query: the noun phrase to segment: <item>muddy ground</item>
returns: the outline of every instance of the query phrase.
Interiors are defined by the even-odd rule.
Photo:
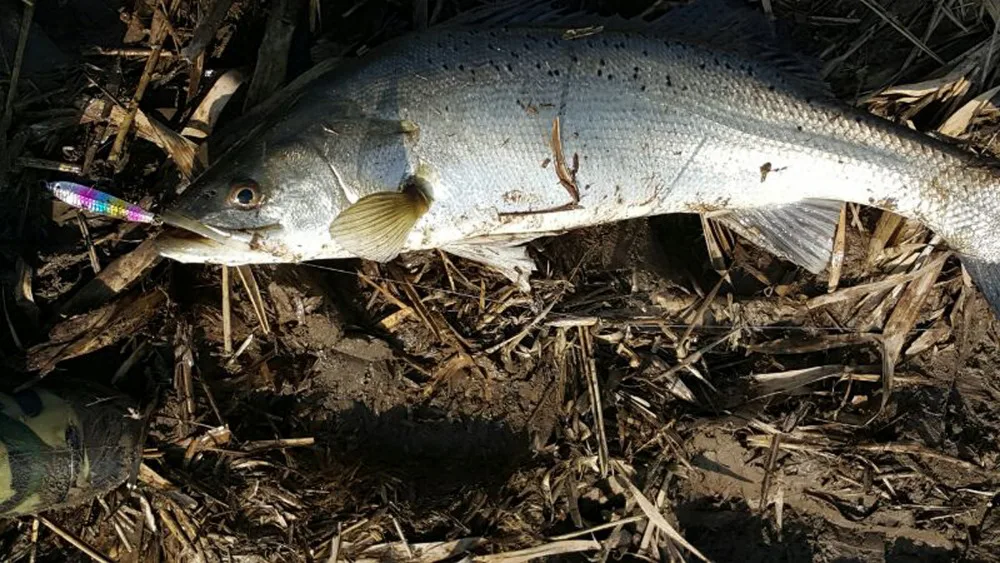
[[[212,13],[213,2],[36,1],[32,18],[46,44],[25,56],[0,161],[0,281],[3,287],[0,350],[4,389],[42,378],[82,377],[112,385],[140,401],[148,421],[145,461],[134,481],[82,508],[0,523],[0,557],[17,561],[89,561],[79,545],[113,561],[526,560],[697,560],[668,529],[713,561],[1000,561],[1000,379],[996,321],[954,257],[926,230],[870,208],[845,207],[840,275],[810,275],[695,216],[662,217],[585,230],[531,243],[540,271],[526,295],[490,269],[442,253],[407,254],[388,266],[354,261],[228,269],[229,292],[224,292],[221,268],[156,261],[147,242],[157,229],[117,222],[54,204],[37,181],[73,178],[158,209],[171,200],[202,137],[182,130],[221,75],[238,68],[246,77],[206,142],[209,150],[249,103],[329,57],[351,57],[401,32],[445,20],[475,2],[318,1],[233,2],[193,62],[180,56]],[[996,3],[986,0],[901,1],[773,0],[763,3],[803,52],[813,54],[840,97],[925,131],[943,130],[970,149],[994,155],[998,113],[989,98],[966,105],[997,84]],[[23,3],[3,0],[3,85],[9,87]],[[139,112],[163,126],[156,143],[138,118],[117,155],[114,140],[145,76]],[[589,3],[634,14],[653,2]],[[223,293],[231,302],[230,328],[225,329]],[[267,32],[281,47],[259,49]],[[146,68],[158,44],[166,54]]]

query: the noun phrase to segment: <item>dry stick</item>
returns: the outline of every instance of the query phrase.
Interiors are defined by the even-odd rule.
[[[338,523],[338,530],[337,534],[330,542],[330,553],[326,563],[336,563],[339,559],[342,540],[342,532],[340,523]]]
[[[687,343],[696,327],[702,324],[705,312],[714,301],[724,282],[728,281],[729,275],[727,271],[721,275],[720,279],[701,303],[690,325],[685,331],[682,336],[679,343],[686,353]]]
[[[267,313],[260,289],[252,270],[249,265],[237,266],[236,270],[250,298],[251,304],[258,319],[262,330],[265,335],[270,334],[270,327],[266,312]]]
[[[646,519],[646,516],[631,516],[614,521],[598,525],[585,529],[572,532],[557,536],[550,536],[548,539],[552,541],[558,541],[570,539],[622,525],[638,522]]]
[[[37,551],[39,538],[40,522],[37,517],[32,520],[31,532],[30,536],[31,548],[29,559],[29,563],[34,563],[37,559]]]
[[[77,212],[76,217],[77,223],[83,237],[86,248],[87,247],[89,259],[93,270],[95,274],[99,274],[101,271],[101,266],[86,222],[83,216],[82,212]]]
[[[819,296],[811,299],[806,302],[807,309],[813,309],[871,293],[892,289],[919,277],[924,273],[923,268],[903,274],[893,274],[879,281],[841,289],[833,293]]]
[[[78,175],[82,173],[82,168],[80,165],[67,163],[45,159],[26,157],[19,157],[15,160],[15,164],[19,167],[31,168],[64,172]]]
[[[698,550],[683,537],[674,527],[669,524],[659,511],[629,479],[621,477],[617,479],[620,485],[629,490],[636,501],[640,508],[649,520],[651,524],[657,527],[672,540],[682,546],[702,561],[708,562],[709,560]]]
[[[941,65],[948,64],[940,57],[928,46],[911,32],[892,15],[874,0],[859,0],[864,4],[881,18],[894,28],[901,34]]]
[[[665,372],[654,378],[652,382],[658,382],[670,377],[679,371],[686,368],[701,359],[705,353],[730,339],[741,330],[739,329],[734,329],[719,339],[695,351],[687,356]],[[703,378],[699,378],[705,383],[715,390],[711,383]]]
[[[120,125],[108,158],[109,163],[118,163],[127,136],[130,130],[145,91],[150,81],[154,70],[158,62],[168,30],[167,19],[174,13],[181,0],[172,0],[167,14],[163,14],[160,10],[155,10],[151,27],[151,36],[152,52],[147,60],[135,93],[129,103],[127,114]]]
[[[880,412],[886,407],[893,387],[894,370],[907,335],[916,321],[921,308],[934,283],[940,275],[945,262],[951,253],[946,252],[917,270],[923,274],[906,286],[883,330],[882,346],[883,364],[883,393]]]
[[[215,35],[216,31],[226,16],[234,0],[215,0],[209,12],[197,25],[193,32],[189,44],[181,50],[181,55],[189,61],[193,61],[203,53]]]
[[[519,563],[555,555],[587,551],[595,551],[601,549],[601,544],[594,540],[566,540],[515,551],[473,557],[472,561],[486,563]]]
[[[222,306],[224,346],[224,352],[227,356],[232,354],[232,349],[231,311],[230,292],[231,286],[229,270],[228,266],[222,265],[221,275],[222,279]]]
[[[839,286],[845,254],[846,238],[846,226],[847,207],[846,204],[842,206],[838,225],[834,240],[834,246],[829,268],[828,287],[828,293],[834,292]]]
[[[245,452],[254,453],[267,450],[293,448],[296,447],[307,447],[315,444],[315,439],[311,437],[305,437],[303,438],[288,438],[252,441],[242,445]]]
[[[519,332],[513,336],[485,350],[485,354],[492,354],[509,344],[518,341],[522,339],[542,321],[546,318],[562,296],[561,294],[555,297],[549,305],[526,326]]]
[[[639,554],[648,551],[658,528],[653,525],[646,525],[642,538],[639,545]],[[662,506],[665,499],[670,474],[666,473],[661,481],[661,486],[657,488],[657,492],[654,506],[659,510]]]
[[[47,519],[43,516],[36,517],[41,523],[92,559],[100,563],[112,563],[112,560],[104,556],[68,531]]]
[[[414,554],[406,538],[398,521],[395,516],[389,515],[393,523],[395,530],[400,538],[401,542],[406,553],[408,558],[412,560],[414,558]]]
[[[0,155],[7,155],[7,133],[12,119],[13,107],[27,41],[29,34],[35,8],[34,0],[24,0],[24,9],[20,26],[18,42],[15,54],[15,58],[2,116],[0,120]]]
[[[94,47],[88,54],[107,56],[132,57],[140,58],[145,57],[153,55],[154,49],[146,48],[114,48]],[[168,51],[162,52],[158,55],[163,58],[175,57],[174,53]]]
[[[245,100],[244,111],[250,110],[280,88],[287,76],[287,55],[295,28],[295,24],[302,2],[298,0],[271,0],[269,14],[266,22],[263,40],[258,51],[257,61]]]
[[[601,478],[607,477],[609,469],[609,451],[604,422],[601,395],[594,356],[592,336],[588,328],[577,327],[580,338],[581,357],[584,374],[587,380],[587,387],[593,413],[598,441],[598,455]]]

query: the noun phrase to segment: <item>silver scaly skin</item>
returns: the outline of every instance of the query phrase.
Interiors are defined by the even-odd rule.
[[[178,261],[240,264],[354,257],[329,235],[331,221],[364,195],[398,191],[407,178],[419,177],[431,197],[429,210],[417,221],[401,251],[444,248],[473,241],[523,240],[597,224],[675,212],[713,213],[763,208],[813,200],[848,201],[883,208],[923,222],[966,258],[979,263],[1000,263],[1000,177],[992,166],[956,148],[840,103],[792,62],[777,56],[752,59],[706,47],[670,41],[655,33],[607,31],[571,40],[559,29],[511,28],[507,29],[436,29],[398,39],[320,79],[270,127],[226,156],[194,184],[175,210],[218,228],[254,232],[252,247],[183,238],[164,238],[160,252]],[[552,131],[556,118],[561,128],[561,146],[567,168],[577,156],[575,180],[580,196],[577,208],[551,212],[573,201],[556,172]],[[233,201],[234,188],[251,181],[260,196],[249,208]]]

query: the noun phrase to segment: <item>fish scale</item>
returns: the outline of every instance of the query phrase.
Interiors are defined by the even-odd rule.
[[[954,147],[838,102],[793,58],[765,53],[755,58],[715,48],[674,41],[656,33],[607,30],[578,39],[566,39],[561,28],[513,27],[498,29],[433,29],[391,42],[319,80],[268,129],[224,157],[198,181],[177,208],[218,228],[255,231],[258,244],[250,249],[201,241],[167,239],[161,246],[164,255],[187,262],[287,262],[331,258],[390,258],[399,252],[439,248],[495,265],[510,276],[516,261],[523,274],[524,256],[511,249],[532,238],[614,221],[675,212],[708,213],[726,220],[758,243],[816,272],[823,268],[841,202],[850,201],[886,209],[920,221],[946,239],[978,273],[981,286],[996,276],[998,289],[991,301],[1000,301],[1000,241],[991,233],[1000,215],[1000,184],[992,164]],[[225,197],[235,177],[252,177],[264,197],[256,209],[236,209]],[[558,119],[566,167],[579,163],[572,182],[580,196],[577,207],[557,169],[551,132]],[[416,179],[430,201],[425,212],[393,210],[421,199],[399,197]],[[279,148],[301,156],[295,170],[276,165]]]
[[[421,137],[416,153],[438,171],[442,180],[435,185],[435,206],[418,222],[417,231],[434,230],[429,241],[416,232],[407,244],[413,249],[443,245],[479,232],[559,231],[634,215],[687,211],[724,200],[734,207],[796,202],[808,198],[834,198],[869,203],[893,200],[898,211],[931,219],[928,183],[941,173],[954,177],[956,187],[983,186],[976,172],[962,173],[970,160],[942,145],[933,151],[928,138],[911,139],[876,118],[853,113],[846,107],[805,102],[805,95],[764,65],[640,35],[607,33],[575,41],[563,40],[558,32],[510,30],[503,36],[496,32],[450,32],[413,41],[353,74],[338,77],[338,94],[357,101],[367,114],[385,119],[407,119],[419,124]],[[581,211],[502,218],[497,212],[542,210],[567,203],[553,169],[540,166],[552,153],[549,137],[554,117],[562,121],[564,153],[580,156]],[[599,209],[603,203],[615,201],[615,187],[629,196],[623,208],[655,198],[656,208],[649,211]],[[759,167],[768,162],[783,171],[760,183]],[[931,227],[946,232],[957,227],[942,217]],[[505,205],[504,195],[517,190],[519,206]],[[638,66],[649,80],[630,80],[629,71]],[[441,227],[447,217],[468,217],[450,228]],[[397,108],[379,101],[393,91]],[[395,186],[371,185],[366,194]],[[824,172],[821,182],[810,181],[817,170]],[[641,178],[656,178],[662,181],[642,184]]]

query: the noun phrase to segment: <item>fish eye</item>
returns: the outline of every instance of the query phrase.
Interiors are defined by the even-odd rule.
[[[231,182],[229,201],[236,206],[248,209],[254,208],[259,206],[261,202],[261,192],[259,187],[256,182],[244,180]]]

